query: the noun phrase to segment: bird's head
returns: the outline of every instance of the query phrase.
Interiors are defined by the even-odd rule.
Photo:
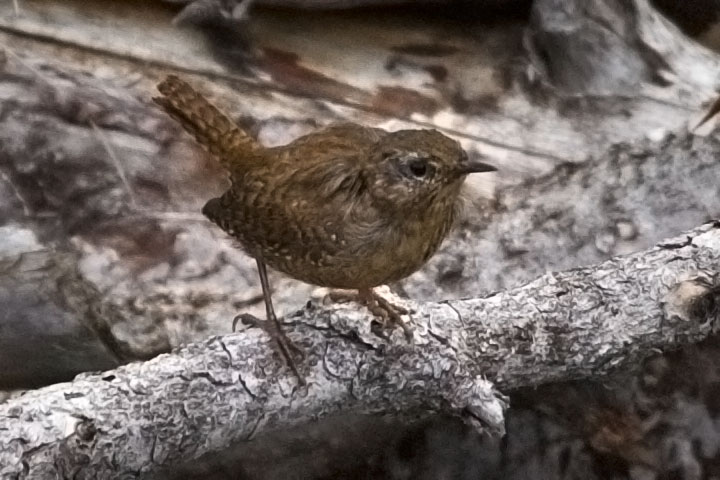
[[[372,150],[372,168],[369,174],[368,183],[373,197],[378,205],[400,211],[409,211],[427,209],[440,202],[453,204],[457,199],[464,180],[469,173],[496,171],[495,167],[482,162],[477,159],[470,160],[459,143],[435,130],[403,130],[390,133],[379,140]]]

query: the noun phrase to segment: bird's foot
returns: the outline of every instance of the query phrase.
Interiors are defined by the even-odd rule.
[[[300,385],[305,386],[306,382],[304,377],[300,373],[298,366],[294,357],[299,357],[300,361],[305,360],[305,353],[290,340],[285,334],[280,326],[279,322],[261,320],[253,315],[247,313],[238,315],[233,319],[232,330],[235,333],[238,321],[251,328],[260,328],[272,338],[276,344],[281,354],[290,368],[298,379]]]
[[[403,331],[408,342],[411,342],[413,338],[413,332],[411,327],[404,320],[402,316],[411,313],[408,309],[398,303],[392,301],[373,289],[361,289],[356,292],[345,290],[331,291],[327,296],[333,301],[339,302],[346,301],[357,301],[366,306],[382,326],[388,329],[395,327],[400,327]]]

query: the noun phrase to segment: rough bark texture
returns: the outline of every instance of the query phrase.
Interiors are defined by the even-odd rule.
[[[448,241],[445,248],[420,272],[402,282],[405,292],[412,297],[437,299],[466,297],[482,291],[504,289],[526,281],[548,270],[565,269],[601,261],[611,255],[623,254],[645,248],[660,236],[674,235],[679,227],[684,229],[717,216],[720,211],[720,164],[717,160],[720,148],[717,131],[706,138],[684,132],[663,137],[659,142],[645,141],[634,144],[616,144],[602,157],[590,160],[582,167],[569,164],[557,168],[553,173],[522,185],[498,191],[498,210],[487,223],[469,222]]]
[[[287,320],[291,338],[308,353],[302,368],[309,385],[299,388],[261,331],[253,329],[191,345],[144,363],[135,363],[101,374],[83,374],[72,382],[39,389],[0,405],[3,440],[0,444],[0,473],[24,478],[97,477],[146,474],[156,467],[213,450],[240,438],[250,439],[259,432],[294,425],[342,411],[407,415],[438,411],[464,416],[479,428],[503,431],[503,403],[490,381],[502,389],[533,386],[556,381],[603,374],[626,362],[636,363],[653,350],[670,348],[706,338],[720,319],[720,286],[716,274],[720,269],[720,223],[712,223],[661,244],[651,250],[610,260],[597,266],[550,274],[522,287],[477,299],[413,305],[414,344],[407,344],[398,330],[389,339],[373,331],[368,314],[345,306],[322,308],[310,306]],[[126,422],[117,419],[128,414]]]
[[[222,174],[169,123],[146,102],[159,78],[170,70],[200,84],[267,144],[279,144],[331,120],[351,120],[390,128],[437,127],[460,139],[471,152],[482,151],[501,167],[498,213],[483,212],[469,221],[427,269],[405,283],[405,291],[417,298],[456,298],[519,285],[549,270],[585,265],[650,246],[659,239],[718,216],[717,133],[704,140],[684,133],[717,87],[718,57],[691,42],[643,1],[534,2],[530,23],[483,24],[484,15],[465,10],[462,20],[392,13],[304,15],[296,12],[254,10],[248,32],[258,55],[234,51],[233,37],[203,37],[170,26],[173,14],[128,2],[49,2],[22,0],[17,16],[10,1],[0,5],[0,43],[8,47],[0,77],[0,263],[0,300],[13,309],[0,314],[0,381],[3,386],[31,386],[70,378],[79,371],[105,369],[129,357],[147,357],[187,341],[226,331],[237,310],[263,312],[252,264],[194,213],[222,185]],[[251,443],[240,441],[233,475],[242,470],[250,478],[356,478],[436,478],[449,463],[465,478],[695,478],[718,471],[717,384],[720,349],[712,346],[654,359],[636,379],[625,377],[616,392],[639,396],[638,405],[598,402],[608,387],[563,385],[547,394],[533,389],[510,415],[505,449],[492,440],[482,449],[444,424],[409,428],[339,420],[327,432],[320,423]],[[286,313],[304,304],[311,290],[306,286],[274,277],[275,299]],[[651,472],[644,449],[616,438],[646,441],[659,457]],[[294,444],[274,457],[256,455],[257,451],[274,452],[289,438]],[[536,182],[516,183],[549,172],[565,161],[588,166],[564,165]],[[385,477],[367,466],[372,461],[384,463]],[[606,470],[620,460],[631,472]],[[650,433],[640,424],[660,415]],[[654,391],[637,393],[638,382]]]

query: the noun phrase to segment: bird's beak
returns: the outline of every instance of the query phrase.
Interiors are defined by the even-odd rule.
[[[490,172],[497,171],[497,168],[489,164],[480,161],[481,158],[487,158],[483,156],[478,156],[478,158],[469,159],[461,164],[459,168],[459,172],[464,175],[472,173]]]

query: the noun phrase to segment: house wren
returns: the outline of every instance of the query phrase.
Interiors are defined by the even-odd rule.
[[[263,147],[185,82],[174,76],[170,76],[157,86],[162,96],[153,99],[214,155],[229,172],[231,186],[222,196],[208,201],[202,211],[207,217],[240,242],[247,253],[256,258],[266,306],[268,330],[277,341],[290,366],[297,372],[279,323],[273,311],[265,264],[304,282],[332,288],[358,290],[360,298],[381,318],[404,325],[399,315],[405,312],[373,292],[373,287],[397,281],[418,270],[437,250],[457,216],[461,186],[469,173],[495,171],[494,167],[478,161],[470,161],[458,142],[434,130],[406,130],[391,132],[350,123],[331,126],[299,138],[285,146],[269,148]]]

